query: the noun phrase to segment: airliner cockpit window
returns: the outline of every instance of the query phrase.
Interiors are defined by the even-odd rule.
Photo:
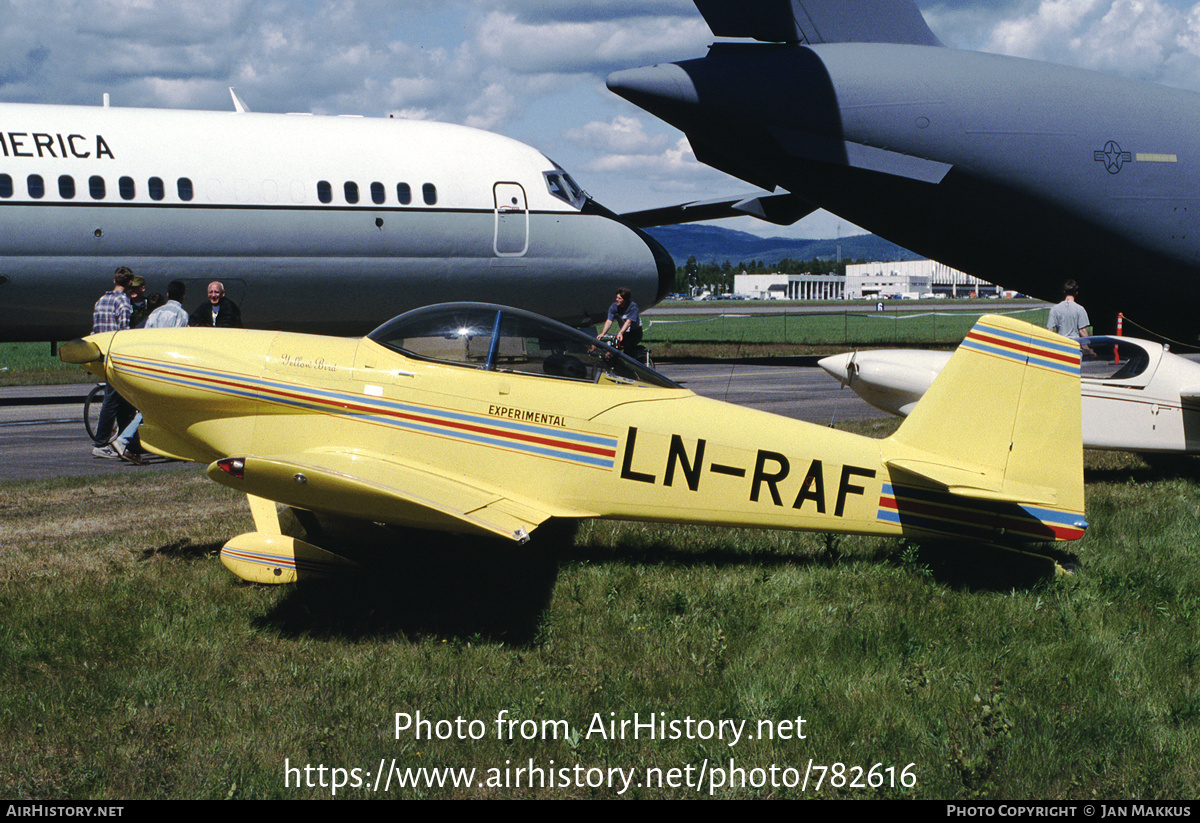
[[[552,195],[578,208],[582,208],[586,195],[571,178],[568,174],[560,169],[544,172],[543,173],[548,189]]]

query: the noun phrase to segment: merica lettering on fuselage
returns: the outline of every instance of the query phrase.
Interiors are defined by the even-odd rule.
[[[60,133],[0,132],[0,149],[5,157],[37,157],[95,159],[115,159],[112,151],[102,135],[95,135],[94,142],[89,138],[79,134],[64,135]]]
[[[749,494],[750,502],[758,502],[764,486],[769,493],[773,505],[781,508],[784,504],[778,486],[790,473],[790,463],[786,456],[777,452],[759,449],[756,454]],[[690,458],[682,437],[672,433],[663,476],[663,486],[673,486],[677,467],[691,491],[698,491],[703,468],[706,439],[697,439],[694,453]],[[819,514],[826,514],[824,472],[822,460],[813,459],[792,505],[794,509],[801,509],[810,500]],[[865,493],[865,487],[852,482],[856,478],[875,478],[876,470],[847,465],[842,465],[833,515],[837,517],[844,516],[848,494],[861,495]],[[620,478],[651,484],[657,483],[657,475],[633,470],[637,433],[637,427],[629,427],[624,450]],[[708,468],[711,473],[744,478],[748,470],[740,467],[711,463]]]

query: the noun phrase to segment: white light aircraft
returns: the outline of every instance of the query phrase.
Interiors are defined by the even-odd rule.
[[[591,199],[562,168],[528,145],[496,134],[446,123],[398,119],[251,113],[234,93],[235,111],[225,112],[0,103],[0,341],[62,341],[90,332],[93,303],[110,286],[114,269],[125,264],[147,279],[149,291],[164,291],[173,278],[186,281],[189,303],[203,303],[208,281],[221,280],[249,326],[331,334],[361,334],[411,307],[466,298],[504,302],[579,325],[604,317],[616,287],[628,286],[645,307],[671,289],[675,266],[662,246]]]
[[[1082,339],[1082,441],[1085,448],[1167,454],[1200,453],[1200,364],[1168,352],[1165,346],[1150,341],[1126,337],[1099,336]],[[950,358],[951,352],[912,350],[872,350],[823,357],[819,364],[826,372],[877,408],[901,416],[908,416]]]

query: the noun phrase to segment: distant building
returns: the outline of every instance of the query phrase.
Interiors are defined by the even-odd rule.
[[[734,293],[756,299],[801,300],[844,300],[846,285],[846,278],[840,275],[786,274],[781,273],[767,274],[742,274],[734,276]]]
[[[987,296],[1000,293],[1000,287],[932,260],[880,262],[846,265],[845,297],[852,300],[909,296],[943,295],[949,297]]]
[[[942,296],[953,297],[988,296],[1001,293],[1001,288],[985,281],[932,260],[913,260],[846,265],[846,275],[783,274],[739,274],[734,276],[733,290],[735,294],[762,300],[856,300],[881,298]]]

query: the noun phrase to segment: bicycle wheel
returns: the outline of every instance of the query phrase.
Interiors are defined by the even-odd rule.
[[[93,388],[86,397],[84,404],[84,424],[90,438],[95,442],[111,443],[118,433],[114,424],[112,431],[106,433],[104,437],[98,437],[97,432],[100,414],[103,405],[106,389],[105,384],[100,384]]]

